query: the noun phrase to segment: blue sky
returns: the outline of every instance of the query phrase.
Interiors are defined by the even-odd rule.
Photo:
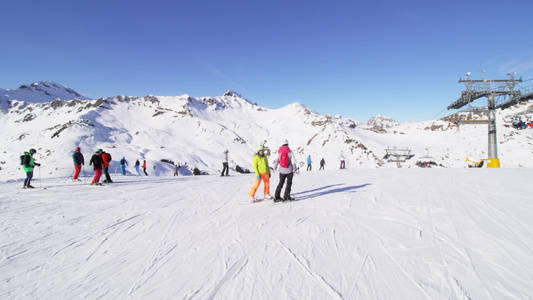
[[[458,98],[465,86],[457,82],[467,72],[472,72],[471,79],[505,79],[508,72],[514,72],[525,80],[533,78],[532,0],[494,1],[456,1],[316,0],[226,1],[222,0],[132,1],[117,0],[107,1],[1,0],[0,5],[0,89],[15,89],[21,85],[44,80],[50,80],[70,87],[88,97],[164,95],[219,96],[229,89],[264,107],[279,108],[294,102],[300,102],[322,114],[340,114],[363,122],[377,114],[389,116],[400,122],[428,120],[453,113],[444,109]],[[532,85],[533,81],[527,81],[522,86]]]

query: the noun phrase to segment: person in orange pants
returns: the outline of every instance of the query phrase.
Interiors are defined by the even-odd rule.
[[[261,201],[255,195],[262,181],[264,182],[264,199],[272,199],[272,196],[270,196],[270,169],[268,163],[268,159],[264,153],[264,147],[260,146],[253,160],[253,164],[256,177],[254,184],[249,194],[252,202]]]

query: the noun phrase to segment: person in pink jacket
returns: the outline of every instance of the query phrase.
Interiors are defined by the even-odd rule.
[[[279,164],[280,180],[277,186],[274,197],[274,202],[294,200],[290,195],[294,173],[297,170],[296,165],[296,161],[292,151],[289,147],[289,143],[286,139],[281,146],[278,151],[278,158],[275,164],[274,168],[275,170]],[[286,179],[287,183],[284,193],[284,197],[281,199],[281,191],[284,185]]]

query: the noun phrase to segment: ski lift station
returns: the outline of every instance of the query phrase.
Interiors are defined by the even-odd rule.
[[[386,154],[383,159],[387,159],[389,163],[390,162],[398,162],[396,163],[404,162],[409,159],[413,157],[412,150],[408,149],[409,148],[400,149],[393,147],[395,148],[389,148],[385,149],[386,153]]]
[[[497,145],[496,109],[504,109],[519,103],[533,99],[533,88],[525,89],[515,89],[518,82],[523,82],[522,78],[518,79],[513,78],[516,73],[508,73],[509,79],[499,80],[491,80],[487,79],[477,80],[470,80],[471,72],[466,73],[466,80],[460,79],[459,83],[464,82],[467,90],[462,92],[460,98],[446,108],[449,109],[459,109],[467,105],[471,107],[470,111],[483,111],[479,109],[472,108],[471,103],[480,98],[486,97],[488,101],[487,111],[488,118],[483,120],[465,120],[457,122],[460,124],[488,124],[488,150],[487,167],[492,168],[499,168],[500,164],[498,156]]]

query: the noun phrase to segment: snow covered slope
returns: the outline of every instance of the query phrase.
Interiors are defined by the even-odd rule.
[[[533,274],[533,207],[530,188],[531,168],[475,169],[412,169],[337,170],[302,172],[294,178],[293,195],[304,200],[276,205],[268,202],[241,205],[253,183],[253,175],[220,176],[140,177],[111,174],[116,183],[102,187],[72,182],[63,178],[34,180],[35,190],[20,190],[21,183],[3,183],[0,197],[0,298],[7,299],[403,299],[531,299]],[[274,174],[272,180],[275,186],[279,178]]]

